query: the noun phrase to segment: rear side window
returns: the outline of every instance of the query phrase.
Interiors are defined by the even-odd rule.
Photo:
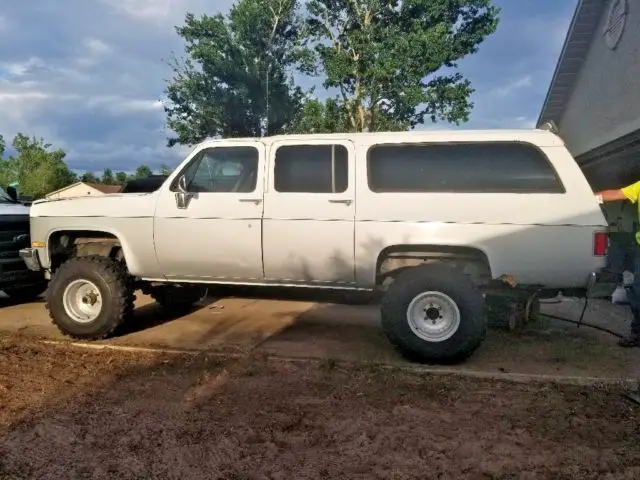
[[[381,145],[375,146],[369,150],[368,161],[368,180],[370,189],[375,192],[448,192],[471,193],[565,193],[564,188],[556,172],[544,153],[535,147],[524,143],[500,143],[476,142],[478,143]]]
[[[344,193],[348,187],[348,150],[342,145],[296,145],[279,147],[276,152],[274,180],[275,184],[275,191],[283,193]]]

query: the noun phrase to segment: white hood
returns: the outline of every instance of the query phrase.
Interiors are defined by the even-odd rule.
[[[0,216],[9,215],[24,215],[29,216],[29,208],[21,204],[16,204],[6,203],[0,202]]]

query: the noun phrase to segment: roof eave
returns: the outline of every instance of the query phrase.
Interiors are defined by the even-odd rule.
[[[579,0],[575,11],[562,48],[537,124],[538,127],[549,120],[558,123],[589,51],[606,2],[602,0]]]

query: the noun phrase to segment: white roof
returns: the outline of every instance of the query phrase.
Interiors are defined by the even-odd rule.
[[[300,142],[316,140],[350,140],[360,144],[416,142],[416,141],[433,142],[490,141],[515,141],[530,142],[540,146],[563,146],[564,144],[561,138],[547,130],[527,129],[502,129],[468,130],[454,129],[456,130],[425,130],[405,132],[342,133],[294,135],[282,135],[260,138],[235,138],[206,140],[200,145],[227,143],[261,143],[268,145],[285,140],[292,140]]]

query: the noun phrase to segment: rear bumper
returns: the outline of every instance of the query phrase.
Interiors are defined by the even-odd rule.
[[[19,251],[20,259],[21,257],[28,269],[32,272],[40,272],[43,270],[39,258],[37,250],[32,248],[26,248]]]
[[[586,295],[589,298],[607,298],[611,296],[621,281],[620,276],[604,269],[600,271],[592,273],[589,278]]]

